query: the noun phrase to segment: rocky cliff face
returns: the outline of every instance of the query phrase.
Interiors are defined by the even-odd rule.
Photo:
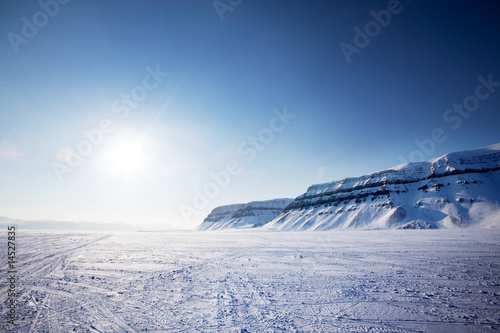
[[[269,222],[282,213],[285,207],[291,203],[294,199],[273,199],[275,200],[263,201],[256,201],[244,204],[237,204],[221,206],[216,208],[205,218],[203,222],[197,229],[201,231],[210,230],[250,228],[259,227]]]
[[[298,197],[276,218],[264,226],[265,229],[286,230],[319,230],[361,228],[433,228],[474,225],[487,221],[492,224],[491,216],[498,216],[498,203],[500,199],[500,143],[487,147],[470,151],[453,153],[425,162],[409,163],[368,175],[310,186],[305,194]]]

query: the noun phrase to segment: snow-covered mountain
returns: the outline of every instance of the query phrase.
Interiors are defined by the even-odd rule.
[[[243,228],[253,228],[261,226],[272,220],[280,214],[288,204],[289,205],[294,199],[273,199],[275,200],[261,201],[256,201],[244,204],[236,204],[220,206],[212,210],[212,212],[206,217],[201,225],[196,229],[201,231],[210,230],[215,230],[232,228],[236,229]]]
[[[487,226],[500,226],[500,211],[498,205],[500,198],[500,143],[479,149],[453,153],[425,162],[408,163],[360,177],[344,179],[323,184],[313,185],[302,195],[298,197],[277,217],[263,227],[264,229],[285,230],[319,230],[361,228],[369,229],[378,228],[435,228],[478,225]]]

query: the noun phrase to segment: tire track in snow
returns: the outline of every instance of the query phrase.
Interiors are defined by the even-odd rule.
[[[257,322],[260,324],[259,331],[266,331],[272,326],[276,324],[276,309],[273,309],[272,302],[267,298],[262,295],[262,288],[255,282],[255,278],[249,273],[244,270],[240,271],[232,271],[228,265],[224,271],[219,265],[218,270],[222,278],[217,281],[217,285],[215,291],[217,298],[213,311],[217,322],[218,328],[239,327],[242,329],[249,328],[254,329]],[[255,246],[244,249],[235,254],[231,254],[225,257],[223,262],[229,259],[231,263],[246,256],[252,257],[252,253],[270,246],[272,239],[257,235],[251,235],[256,238],[261,239],[261,243]]]
[[[100,322],[109,323],[113,332],[136,332],[108,309],[100,297],[98,305],[90,303],[82,299],[79,299],[70,293],[52,288],[46,282],[50,275],[57,269],[65,269],[63,262],[69,259],[84,248],[106,239],[112,236],[108,234],[75,246],[70,246],[59,249],[53,252],[42,256],[40,261],[31,260],[18,268],[22,272],[29,272],[29,276],[25,280],[31,282],[25,283],[27,293],[35,291],[46,293],[47,295],[42,303],[42,306],[37,309],[35,318],[30,326],[30,332],[36,332],[40,331],[39,325],[41,318],[46,319],[50,332],[60,332],[61,328],[57,318],[57,313],[51,305],[54,300],[54,295],[63,298],[68,298],[74,301],[84,308],[94,318],[99,318]],[[40,285],[45,283],[45,287]],[[91,294],[95,297],[97,295]]]
[[[77,297],[68,292],[64,291],[51,289],[46,287],[41,287],[35,286],[31,289],[38,291],[46,293],[53,296],[57,296],[60,298],[65,298],[70,299],[75,302],[82,307],[85,311],[89,313],[90,317],[95,320],[102,323],[106,323],[113,332],[136,332],[136,331],[123,322],[123,321],[110,312],[103,304],[102,300],[98,300],[98,304],[88,302]],[[46,299],[50,299],[48,295]],[[47,307],[45,303],[43,307]]]
[[[50,294],[49,293],[47,300],[47,305],[46,303],[47,311],[47,316],[49,328],[50,332],[59,333],[61,333],[61,331],[57,317],[57,314],[51,306],[52,295]]]
[[[110,237],[110,235],[105,235],[103,236],[76,246],[71,246],[56,250],[55,252],[41,256],[38,256],[38,260],[33,259],[23,263],[19,268],[20,273],[29,272],[29,276],[24,280],[32,282],[28,285],[25,282],[26,292],[29,293],[37,289],[36,284],[39,284],[63,263],[63,259],[68,258],[74,254],[78,250]],[[56,317],[56,315],[50,305],[53,294],[49,290],[56,291],[51,289],[45,288],[44,291],[48,292],[40,307],[37,310],[37,314],[30,328],[30,332],[38,332],[37,327],[39,323],[41,314],[46,312],[46,316],[50,332],[56,331],[60,331],[60,327]]]
[[[21,262],[18,268],[19,271],[24,271],[29,272],[29,278],[42,277],[46,277],[53,271],[62,264],[63,260],[73,256],[75,251],[80,250],[93,244],[109,238],[111,235],[108,234],[103,236],[76,246],[69,246],[55,251],[49,254],[46,254],[38,258],[24,261]],[[48,272],[44,274],[44,271],[48,271]]]

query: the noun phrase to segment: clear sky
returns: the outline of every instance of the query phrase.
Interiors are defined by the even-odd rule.
[[[500,117],[500,4],[495,1],[390,1],[222,0],[128,1],[33,0],[0,2],[0,216],[23,219],[120,222],[154,228],[193,228],[217,205],[298,196],[313,184],[366,174],[412,160],[429,159],[452,151],[472,149],[499,142]]]

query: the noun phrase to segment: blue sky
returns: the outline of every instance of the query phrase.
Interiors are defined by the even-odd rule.
[[[218,205],[301,195],[311,184],[362,175],[422,157],[429,159],[453,151],[471,149],[499,142],[500,106],[500,64],[499,23],[500,5],[490,1],[469,2],[399,1],[301,1],[237,0],[205,1],[65,1],[2,1],[0,11],[0,216],[24,219],[49,219],[73,221],[120,221],[152,228],[192,228]],[[355,47],[356,26],[365,34],[368,23],[369,42],[347,58],[340,47],[342,42]],[[72,167],[70,155],[90,146],[90,152]],[[453,104],[462,104],[466,99],[472,111],[453,112]],[[431,141],[434,129],[441,128],[447,140]],[[385,20],[385,24],[376,23],[372,10]],[[96,134],[103,122],[108,133]],[[95,133],[93,144],[84,133]],[[219,174],[218,184],[210,174]],[[493,81],[487,89],[482,81]],[[283,121],[277,114],[291,116]],[[425,143],[420,148],[414,140]]]

